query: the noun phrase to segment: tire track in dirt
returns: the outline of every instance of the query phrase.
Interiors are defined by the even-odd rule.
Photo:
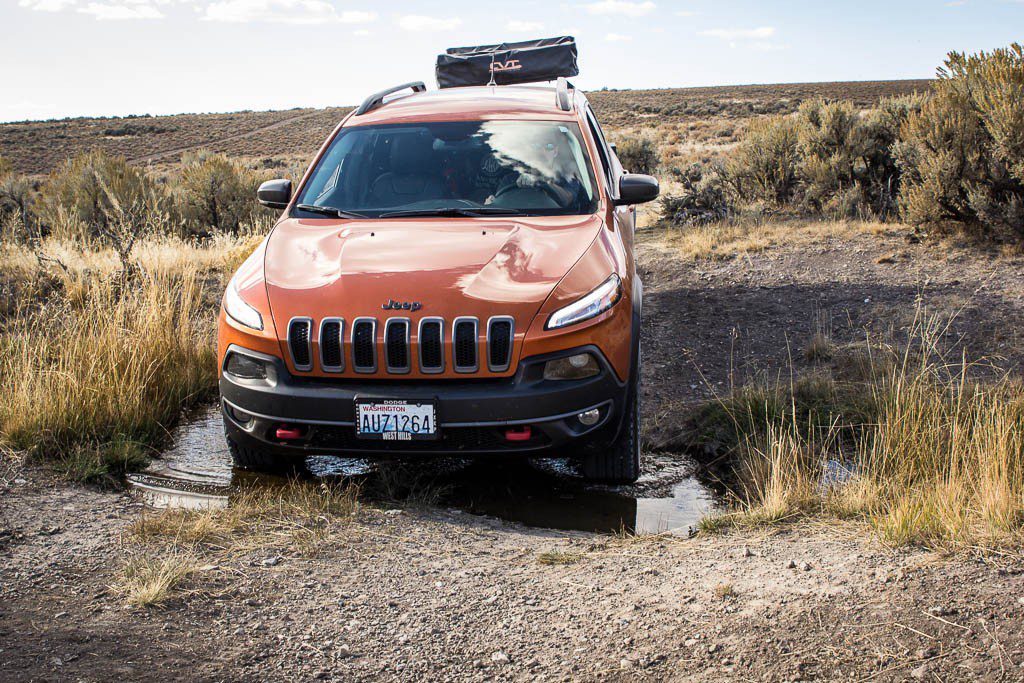
[[[253,136],[260,133],[292,125],[296,123],[322,114],[324,110],[318,109],[313,111],[260,127],[247,132],[230,135],[196,144],[153,153],[129,159],[129,163],[136,164],[143,164],[178,156],[187,152],[209,147]]]

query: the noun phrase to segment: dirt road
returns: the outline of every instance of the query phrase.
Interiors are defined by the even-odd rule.
[[[90,491],[54,481],[42,471],[0,467],[0,680],[590,680],[1024,680],[1024,559],[1017,553],[944,557],[921,549],[892,552],[872,540],[870,530],[854,524],[805,523],[717,536],[639,538],[529,527],[436,504],[365,504],[350,522],[332,522],[317,554],[302,553],[286,536],[203,567],[188,591],[159,608],[127,609],[110,588],[124,559],[124,533],[142,511],[128,494]],[[852,236],[838,244],[790,245],[749,256],[682,267],[660,248],[644,253],[646,390],[654,437],[669,439],[680,407],[729,380],[730,369],[747,374],[804,362],[799,352],[825,319],[835,340],[858,339],[865,329],[897,328],[922,291],[936,306],[964,311],[948,334],[964,343],[980,339],[1003,349],[1012,368],[1022,310],[1024,260],[973,255],[905,243],[902,237]]]
[[[532,529],[439,509],[411,510],[364,509],[354,524],[336,530],[327,549],[314,559],[297,556],[287,547],[265,549],[224,566],[206,567],[203,588],[162,608],[127,610],[105,589],[120,558],[119,533],[141,512],[128,497],[25,483],[4,491],[0,584],[0,679],[9,680],[401,680],[637,680],[1020,680],[1024,675],[1024,581],[1021,561],[941,558],[922,551],[890,553],[865,540],[860,530],[801,526],[778,532],[703,538],[638,540]],[[540,565],[537,555],[554,549],[578,555],[578,562],[564,566]]]

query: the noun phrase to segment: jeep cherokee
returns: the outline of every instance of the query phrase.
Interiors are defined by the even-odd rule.
[[[252,469],[272,468],[310,454],[394,455],[471,454],[573,455],[581,460],[585,477],[606,482],[632,482],[639,476],[640,368],[639,338],[642,288],[634,263],[635,205],[657,197],[658,181],[648,176],[625,173],[584,95],[560,77],[556,85],[482,85],[427,91],[420,82],[372,95],[338,125],[293,191],[289,180],[268,181],[258,189],[260,203],[284,210],[270,234],[239,268],[227,287],[219,320],[219,384],[226,436],[236,466]]]

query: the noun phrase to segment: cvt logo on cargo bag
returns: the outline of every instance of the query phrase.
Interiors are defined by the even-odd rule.
[[[421,309],[422,307],[421,303],[416,301],[410,302],[400,302],[389,299],[386,303],[382,305],[382,310],[402,310],[417,311]]]
[[[490,70],[493,72],[518,70],[522,68],[520,60],[516,59],[511,59],[504,62],[493,61],[490,66]]]

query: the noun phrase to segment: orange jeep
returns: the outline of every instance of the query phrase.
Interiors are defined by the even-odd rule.
[[[373,94],[337,126],[294,191],[289,180],[267,181],[258,190],[260,203],[284,210],[270,234],[237,271],[227,287],[219,322],[220,393],[227,439],[237,467],[270,468],[313,454],[391,455],[470,454],[572,455],[581,458],[585,477],[606,482],[634,482],[639,475],[640,331],[642,288],[634,263],[635,204],[655,199],[660,189],[654,177],[625,173],[584,95],[560,77],[555,85],[469,85],[430,92],[419,82]],[[524,63],[514,50],[499,63]],[[492,56],[491,84],[498,73]]]

